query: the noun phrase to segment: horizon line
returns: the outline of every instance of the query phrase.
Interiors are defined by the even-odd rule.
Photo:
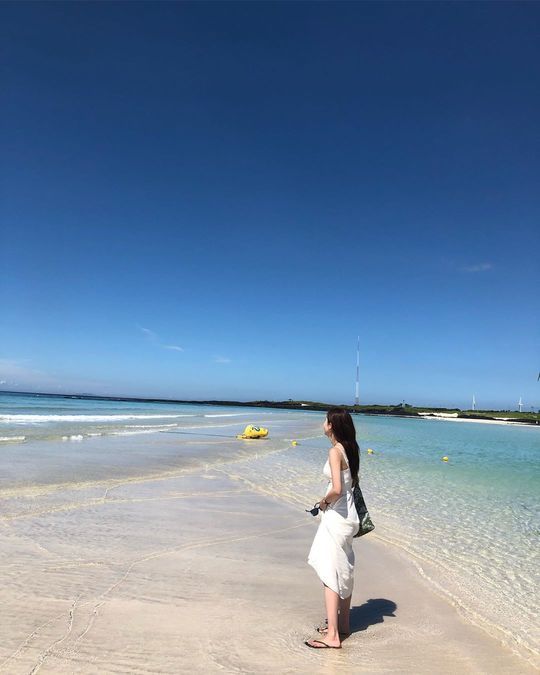
[[[149,396],[144,397],[138,396],[127,396],[84,393],[58,393],[39,391],[24,391],[0,390],[0,394],[37,395],[64,398],[73,398],[96,399],[170,403],[227,404],[244,404],[264,402],[275,404],[282,403],[300,403],[322,405],[331,407],[337,405],[320,401],[313,401],[305,399],[283,399],[279,400],[263,399],[243,400],[245,401],[221,399],[178,399]],[[351,408],[358,407],[402,407],[423,408],[435,410],[452,410],[478,412],[518,412],[507,408],[475,408],[477,409],[442,406],[415,405],[402,402],[397,404],[372,403],[368,404],[354,404],[342,403],[338,405]],[[522,411],[526,413],[535,411]],[[539,407],[535,405],[530,407]]]

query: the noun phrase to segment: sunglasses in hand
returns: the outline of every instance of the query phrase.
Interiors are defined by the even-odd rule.
[[[318,502],[310,509],[305,509],[305,511],[311,513],[311,515],[316,516],[318,515],[320,508],[320,502]]]

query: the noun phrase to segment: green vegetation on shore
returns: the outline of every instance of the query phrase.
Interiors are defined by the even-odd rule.
[[[403,417],[417,417],[441,414],[451,415],[460,419],[504,420],[527,424],[540,424],[540,413],[494,410],[463,410],[456,408],[435,408],[411,406],[406,404],[388,405],[339,405],[352,413],[372,415],[391,415]],[[226,402],[231,405],[309,410],[326,411],[334,404],[309,401],[297,401],[289,400],[280,402],[268,401],[259,401],[243,403]],[[217,401],[205,403],[217,404]]]

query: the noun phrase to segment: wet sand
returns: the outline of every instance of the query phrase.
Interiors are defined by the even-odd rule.
[[[188,672],[311,673],[534,673],[538,671],[479,628],[466,621],[454,607],[436,593],[411,560],[375,532],[354,541],[357,560],[352,619],[353,633],[340,650],[314,651],[304,646],[303,641],[315,635],[313,627],[324,618],[322,587],[306,560],[317,522],[299,506],[271,497],[224,473],[225,467],[190,470],[160,479],[134,478],[114,483],[103,481],[84,486],[23,490],[4,503],[0,521],[0,568],[3,582],[0,588],[0,671],[11,675],[34,673],[166,673]]]

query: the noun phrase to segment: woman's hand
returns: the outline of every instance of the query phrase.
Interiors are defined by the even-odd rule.
[[[325,497],[321,499],[319,503],[319,509],[324,512],[328,507],[328,502],[324,500],[326,499]]]

